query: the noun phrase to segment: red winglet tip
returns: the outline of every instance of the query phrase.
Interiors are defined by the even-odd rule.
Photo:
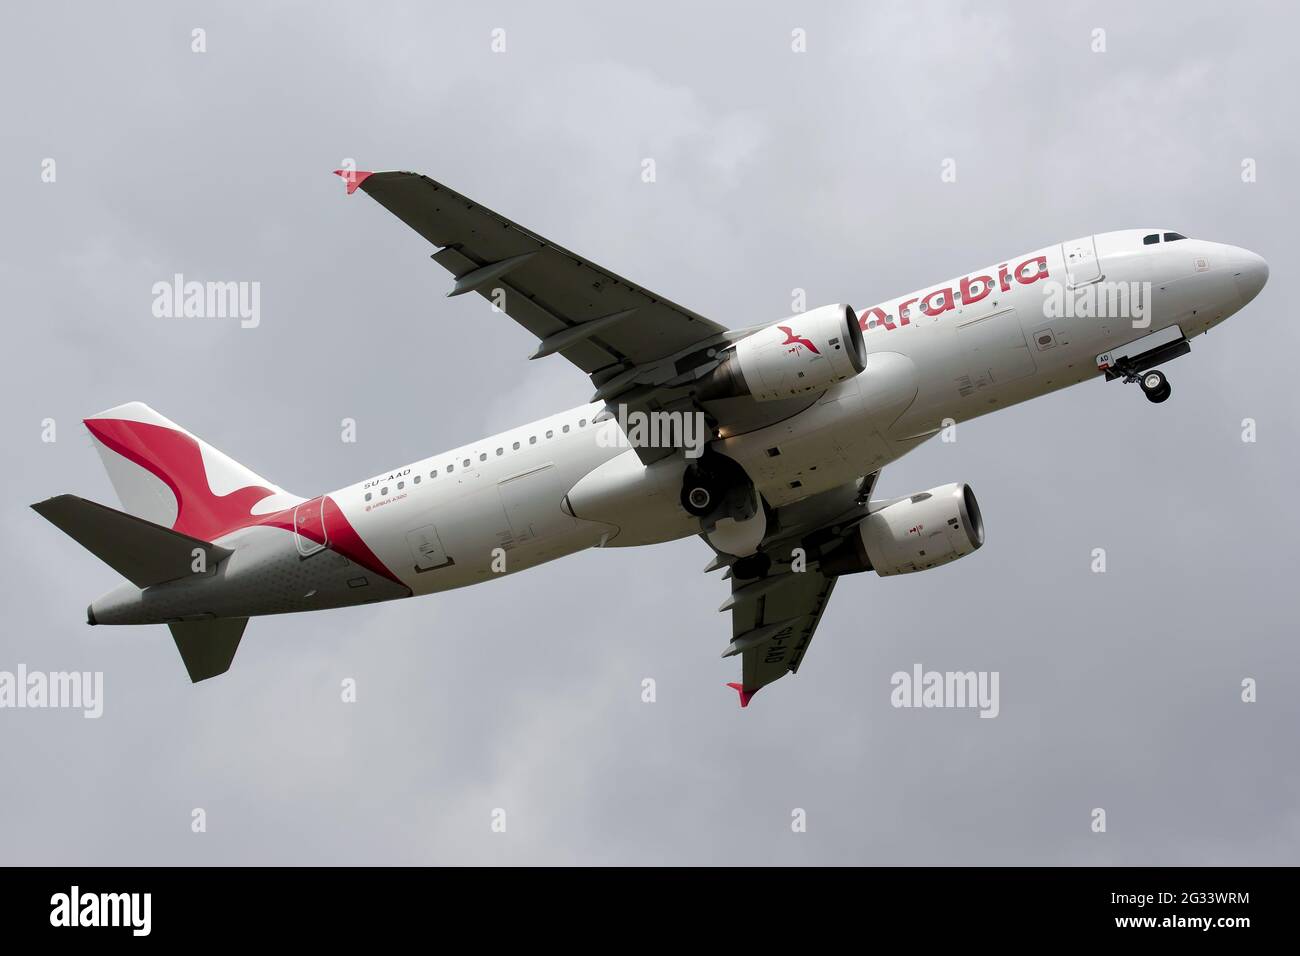
[[[373,174],[369,171],[358,171],[340,169],[334,170],[334,174],[339,176],[345,180],[347,195],[351,195],[365,179]]]
[[[746,690],[742,684],[733,682],[726,685],[737,691],[740,699],[740,706],[745,709],[754,695],[758,692],[757,689],[753,690]]]

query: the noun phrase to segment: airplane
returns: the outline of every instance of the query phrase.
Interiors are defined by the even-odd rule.
[[[845,304],[826,305],[766,324],[732,329],[647,291],[418,173],[339,170],[349,194],[364,192],[437,248],[431,257],[454,278],[449,296],[477,293],[539,340],[531,360],[559,354],[591,377],[590,402],[306,499],[284,491],[141,402],[120,405],[85,419],[124,511],[66,494],[31,506],[127,579],[87,608],[89,625],[167,624],[192,682],[227,672],[250,617],[366,604],[473,585],[595,547],[635,547],[699,535],[714,552],[705,571],[725,571],[732,634],[722,656],[741,656],[741,679],[731,683],[743,708],[760,688],[798,670],[839,578],[871,570],[882,577],[934,568],[975,552],[986,540],[980,508],[969,485],[956,481],[896,499],[871,498],[882,468],[957,423],[1096,377],[1136,384],[1151,403],[1165,402],[1172,389],[1160,365],[1190,351],[1190,341],[1249,304],[1268,281],[1268,263],[1254,252],[1157,228],[1120,230],[1056,243],[859,311]]]

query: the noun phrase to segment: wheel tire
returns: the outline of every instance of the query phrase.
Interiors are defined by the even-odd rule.
[[[687,484],[683,489],[681,497],[681,502],[686,511],[696,517],[703,517],[713,510],[716,503],[716,495],[712,487],[706,484],[696,482]]]
[[[1171,394],[1171,387],[1167,381],[1163,385],[1163,386],[1155,391],[1146,393],[1148,398],[1152,403],[1161,403],[1167,400]]]
[[[1168,397],[1168,381],[1164,374],[1156,370],[1151,370],[1141,375],[1140,386],[1148,398],[1163,391],[1165,392],[1165,397]],[[1156,402],[1164,399],[1151,399]]]

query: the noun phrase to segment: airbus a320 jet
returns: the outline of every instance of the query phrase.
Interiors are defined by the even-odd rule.
[[[1168,399],[1171,386],[1158,366],[1190,351],[1190,340],[1242,309],[1265,286],[1268,264],[1252,251],[1156,228],[1113,231],[1053,244],[856,312],[845,304],[826,305],[761,326],[731,329],[623,279],[420,174],[342,171],[349,196],[359,188],[437,248],[431,257],[454,277],[450,295],[478,293],[538,340],[532,359],[559,355],[591,377],[590,402],[307,499],[286,492],[144,404],[127,403],[85,419],[124,511],[66,494],[32,506],[127,579],[87,608],[90,625],[168,624],[191,680],[204,680],[228,670],[249,617],[332,608],[421,595],[476,584],[593,547],[634,547],[699,535],[714,552],[706,571],[725,570],[732,635],[722,655],[741,657],[740,704],[766,685],[799,669],[836,583],[843,575],[871,571],[883,577],[933,568],[974,552],[985,542],[980,510],[970,486],[955,482],[886,501],[871,497],[881,470],[946,427],[1095,377],[1136,384],[1152,403]]]

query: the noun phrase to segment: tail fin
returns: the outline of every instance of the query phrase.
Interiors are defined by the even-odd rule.
[[[169,627],[191,680],[195,683],[224,673],[229,669],[249,618],[225,618],[202,621],[171,623]]]
[[[194,573],[199,551],[203,553],[203,570],[214,569],[231,551],[139,518],[72,495],[59,495],[31,506],[36,511],[141,589],[185,577]]]
[[[286,508],[303,501],[259,476],[141,402],[131,402],[84,419],[122,505],[129,514],[206,542],[256,522],[256,517]]]

